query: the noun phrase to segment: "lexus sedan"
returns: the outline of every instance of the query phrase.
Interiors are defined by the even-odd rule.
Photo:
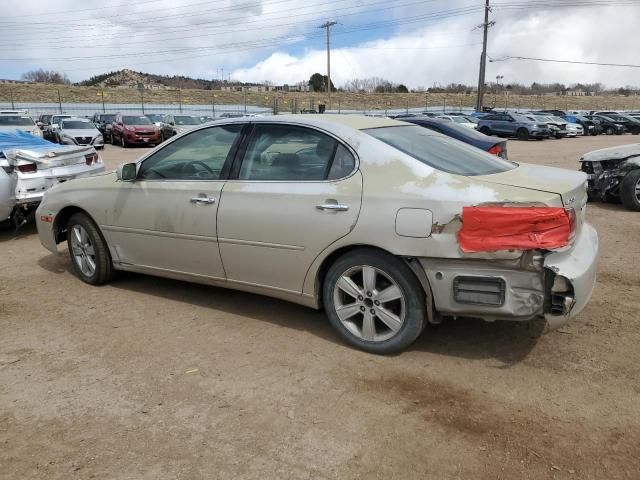
[[[551,328],[562,325],[580,313],[587,303],[595,283],[598,238],[595,229],[585,222],[586,174],[543,166],[513,163],[417,125],[389,119],[339,115],[291,116],[226,119],[202,125],[169,140],[132,163],[124,164],[109,173],[56,185],[46,196],[36,214],[39,236],[45,248],[58,253],[58,243],[66,242],[74,273],[83,281],[96,286],[110,281],[118,270],[133,271],[269,295],[325,311],[330,322],[348,343],[372,353],[389,353],[407,348],[421,333],[427,323],[440,323],[444,317],[469,316],[488,320],[529,321],[543,316]]]

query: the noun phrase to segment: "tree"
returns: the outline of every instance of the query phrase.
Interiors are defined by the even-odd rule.
[[[65,73],[57,72],[52,70],[48,71],[43,69],[38,69],[27,72],[22,75],[22,79],[28,81],[37,83],[56,84],[64,84],[69,85],[71,83],[68,77]]]
[[[400,84],[395,87],[395,91],[398,93],[408,93],[408,89],[405,85],[401,84]]]
[[[328,81],[328,77],[319,73],[314,73],[310,78],[308,83],[311,91],[318,92],[322,92],[326,91],[326,86]],[[331,91],[337,91],[332,80],[331,85]]]

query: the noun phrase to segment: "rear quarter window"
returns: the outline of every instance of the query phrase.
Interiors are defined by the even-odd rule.
[[[515,164],[454,139],[418,126],[395,126],[363,130],[364,132],[431,167],[449,173],[466,176],[486,175],[503,172],[515,168]]]

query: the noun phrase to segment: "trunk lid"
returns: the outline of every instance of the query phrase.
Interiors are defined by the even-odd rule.
[[[517,167],[509,171],[475,177],[473,178],[492,184],[506,185],[526,189],[556,194],[560,196],[564,208],[574,208],[579,227],[583,222],[587,200],[586,184],[587,176],[582,172],[552,167],[521,163]]]

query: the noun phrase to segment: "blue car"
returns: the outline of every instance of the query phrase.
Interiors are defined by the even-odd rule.
[[[551,132],[547,124],[532,120],[523,115],[509,112],[495,112],[481,118],[478,123],[477,129],[486,135],[494,135],[515,137],[521,140],[526,140],[533,138],[540,140],[551,137]]]
[[[421,116],[416,116],[404,117],[400,116],[396,119],[418,125],[443,134],[498,156],[507,160],[507,142],[495,137],[491,137],[477,131],[446,120]]]

